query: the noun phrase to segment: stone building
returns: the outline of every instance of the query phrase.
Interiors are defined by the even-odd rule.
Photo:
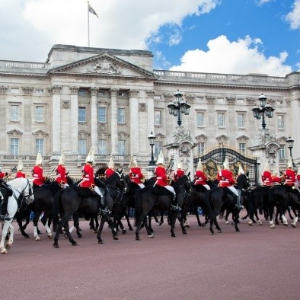
[[[23,159],[25,173],[29,173],[35,162],[37,152],[41,151],[44,161],[44,169],[47,176],[56,165],[61,152],[65,153],[67,167],[71,174],[80,176],[82,165],[90,148],[94,149],[96,154],[95,159],[96,164],[106,164],[112,154],[116,166],[127,169],[130,159],[130,155],[134,155],[139,163],[145,170],[149,163],[151,150],[148,139],[150,132],[155,134],[155,158],[162,148],[168,161],[170,152],[164,146],[170,144],[177,126],[176,118],[168,113],[168,103],[174,100],[174,92],[179,90],[184,94],[184,98],[191,106],[189,115],[182,116],[182,125],[193,141],[192,152],[193,157],[199,157],[214,147],[229,146],[248,156],[255,156],[255,147],[267,143],[261,139],[261,120],[256,120],[253,116],[252,109],[258,102],[258,97],[263,93],[275,110],[273,118],[266,119],[268,140],[272,141],[278,145],[277,154],[279,169],[285,168],[289,152],[286,142],[289,135],[296,141],[292,150],[295,164],[300,163],[300,133],[296,125],[300,115],[300,73],[295,72],[282,77],[274,77],[263,74],[218,74],[153,70],[152,52],[140,50],[125,50],[94,48],[63,45],[54,45],[50,51],[46,63],[21,61],[0,61],[0,163],[4,171],[18,164],[19,157]]]

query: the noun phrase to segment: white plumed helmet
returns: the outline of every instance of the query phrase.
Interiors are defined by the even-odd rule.
[[[226,157],[223,163],[223,167],[226,169],[229,169],[229,162],[227,157]]]
[[[300,165],[298,168],[297,175],[300,175]]]
[[[111,154],[110,159],[110,160],[108,164],[108,168],[114,168],[114,164],[113,159]]]
[[[60,157],[59,162],[60,165],[64,165],[65,163],[65,157],[64,152],[62,152]]]
[[[159,165],[160,164],[165,165],[163,153],[164,152],[160,151],[157,161],[157,163],[155,164]]]
[[[23,168],[23,163],[21,158],[18,163],[17,171],[21,171]]]
[[[43,160],[42,156],[40,152],[38,152],[37,155],[36,161],[36,165],[38,165],[42,164]]]
[[[245,174],[245,173],[243,169],[241,163],[239,166],[238,174]]]
[[[179,161],[177,167],[179,169],[183,169],[182,163]]]
[[[93,164],[94,160],[94,151],[95,150],[91,149],[88,154],[86,158],[85,162],[92,162]]]
[[[131,156],[131,160],[129,166],[129,168],[136,167],[137,165],[137,163],[134,157],[135,156]]]
[[[197,169],[195,170],[199,171],[203,171],[203,166],[200,158],[198,162]]]

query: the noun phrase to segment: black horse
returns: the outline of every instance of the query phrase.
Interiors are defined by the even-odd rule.
[[[48,238],[52,238],[52,233],[50,228],[52,221],[52,214],[54,199],[55,195],[63,188],[56,181],[52,181],[34,189],[34,201],[33,206],[34,216],[33,221],[34,237],[36,241],[40,240],[38,228],[38,223],[41,216],[41,222],[42,222],[45,227]],[[72,179],[67,175],[67,182],[70,187],[74,184]]]
[[[101,206],[100,197],[89,189],[84,189],[80,188],[75,185],[66,188],[55,195],[53,210],[53,217],[54,229],[57,222],[59,223],[56,229],[53,246],[57,248],[59,247],[58,243],[59,235],[63,227],[65,228],[67,237],[72,245],[77,245],[77,242],[72,237],[69,231],[69,225],[68,223],[70,218],[76,216],[76,213],[80,213],[87,219],[96,215],[101,214],[101,223],[97,235],[98,243],[102,245],[103,241],[101,235],[104,224],[107,221],[111,227],[113,239],[117,240],[116,231],[112,221],[109,216],[108,210],[112,210],[114,204],[108,187],[103,185],[98,179],[95,179],[95,183],[99,188],[105,200],[105,207]],[[59,222],[58,221],[59,211],[62,216]]]
[[[155,186],[155,188],[150,187],[146,187],[137,191],[135,197],[135,208],[136,230],[136,240],[140,240],[139,232],[143,222],[145,226],[149,237],[153,237],[153,232],[146,222],[147,215],[154,209],[157,209],[163,211],[170,211],[170,216],[171,236],[175,238],[175,231],[174,233],[175,223],[178,214],[178,210],[172,206],[173,199],[173,195],[164,188]],[[188,177],[184,175],[176,181],[173,186],[175,190],[177,203],[181,207],[185,198],[189,192],[190,186]],[[182,219],[180,224],[182,231],[184,231]]]
[[[232,218],[236,232],[240,231],[238,227],[239,219],[240,206],[238,205],[243,203],[243,194],[241,190],[240,193],[241,200],[239,204],[237,200],[237,196],[226,187],[217,187],[205,193],[206,200],[210,204],[209,208],[211,208],[212,212],[210,215],[210,230],[211,234],[214,234],[213,225],[214,223],[217,229],[220,233],[221,231],[217,221],[217,216],[223,217],[225,210],[228,214],[232,213]]]
[[[277,207],[279,217],[282,221],[283,225],[288,226],[288,223],[285,214],[289,206],[290,206],[296,215],[292,223],[291,222],[292,227],[296,227],[296,224],[298,220],[300,205],[300,194],[298,190],[286,185],[276,185],[269,189],[268,196],[268,201],[269,217],[270,227],[273,228],[275,227],[273,219],[274,217],[274,208]]]

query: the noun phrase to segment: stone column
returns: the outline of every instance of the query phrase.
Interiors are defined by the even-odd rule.
[[[112,155],[116,155],[118,152],[118,141],[117,122],[117,95],[118,89],[111,89],[111,123],[111,153]]]
[[[144,134],[147,134],[147,138],[152,131],[155,135],[154,128],[154,91],[152,90],[148,90],[150,91],[146,91],[147,95],[147,111],[148,131],[150,131]]]
[[[78,154],[78,93],[79,87],[73,86],[74,87],[70,87],[71,95],[71,126],[70,130],[71,134],[71,141],[70,145],[71,151],[73,154]]]
[[[300,113],[300,109],[299,105],[300,101],[300,95],[296,95],[294,94],[291,100],[290,105],[290,114],[285,116],[286,117],[285,122],[288,123],[288,122],[287,118],[291,120],[290,124],[291,124],[289,129],[288,134],[295,142],[294,144],[294,148],[292,150],[292,155],[295,163],[295,159],[298,161],[300,154],[299,144],[300,138],[300,131],[295,128],[299,127],[297,125]],[[288,152],[286,157],[289,157],[289,149],[287,148]]]
[[[50,90],[52,94],[52,154],[59,154],[61,151],[61,112],[60,114],[61,106],[61,98],[60,94],[62,87],[60,86],[52,86]]]
[[[139,137],[139,124],[138,103],[138,99],[137,97],[139,92],[136,90],[130,90],[129,106],[130,114],[130,151],[132,155],[137,155],[139,152],[139,143],[136,142],[140,140]]]
[[[97,97],[98,89],[96,88],[91,88],[91,149],[92,147],[97,155],[98,151],[98,136],[97,127],[98,122],[97,117]]]

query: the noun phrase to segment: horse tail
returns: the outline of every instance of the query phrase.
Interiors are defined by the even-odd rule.
[[[214,211],[212,207],[210,201],[211,203],[211,194],[212,190],[207,190],[205,193],[205,197],[204,206],[203,208],[207,215],[210,219],[214,219],[215,217]]]
[[[52,211],[53,221],[53,231],[56,232],[57,227],[59,219],[59,213],[61,210],[61,198],[62,192],[65,190],[61,189],[55,194],[54,199]]]

